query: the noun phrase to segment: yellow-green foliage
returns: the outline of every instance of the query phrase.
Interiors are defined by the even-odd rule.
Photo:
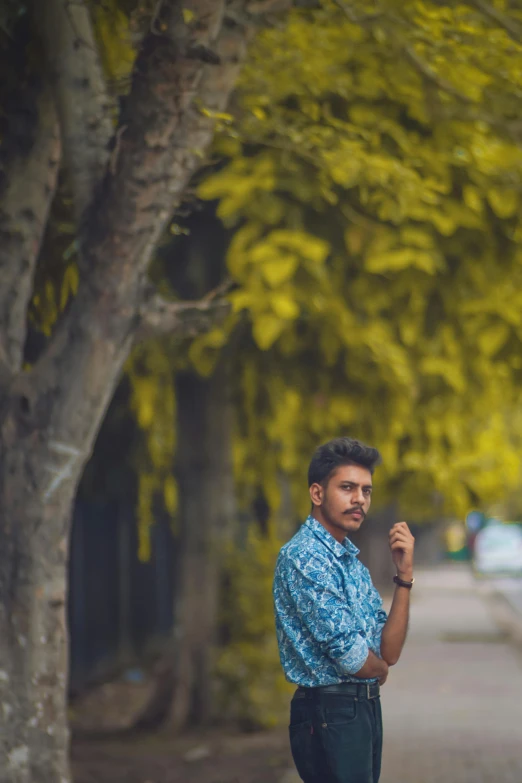
[[[382,450],[386,461],[378,482],[419,512],[429,511],[433,489],[443,494],[447,509],[462,514],[475,502],[490,502],[520,481],[521,429],[513,426],[521,395],[522,283],[522,223],[521,219],[522,149],[513,112],[512,94],[522,95],[522,46],[513,31],[520,30],[521,13],[498,1],[481,13],[476,3],[454,5],[414,1],[325,3],[318,11],[292,11],[285,24],[264,31],[258,38],[240,84],[241,120],[234,134],[218,140],[217,146],[231,161],[200,186],[202,198],[219,199],[219,215],[236,230],[228,256],[229,271],[240,287],[231,296],[235,313],[247,313],[259,352],[249,351],[241,365],[241,442],[236,449],[242,482],[260,480],[274,487],[280,470],[292,477],[295,499],[302,493],[303,459],[319,441],[343,431],[368,439]]]
[[[116,86],[124,87],[131,73],[137,51],[133,43],[131,31],[131,20],[128,14],[120,8],[117,0],[103,0],[103,2],[95,4],[94,11],[95,32],[96,32],[104,69],[108,79]]]
[[[228,642],[219,655],[217,670],[221,714],[248,727],[271,727],[285,719],[288,709],[289,695],[294,688],[285,679],[280,665],[275,634],[271,586],[276,558],[282,544],[271,525],[265,536],[254,525],[249,530],[246,545],[230,547],[226,561],[228,583],[223,608],[223,620],[228,636]]]
[[[475,3],[445,4],[418,0],[353,1],[333,4],[326,0],[321,9],[291,12],[286,22],[260,33],[240,82],[240,123],[219,139],[215,148],[231,162],[201,185],[201,197],[219,200],[219,215],[235,231],[228,255],[229,272],[239,286],[231,296],[235,318],[247,314],[252,338],[239,346],[236,379],[238,426],[234,446],[235,472],[243,501],[251,501],[261,485],[273,513],[281,505],[281,474],[290,480],[294,509],[304,517],[308,504],[304,475],[310,454],[318,443],[343,431],[364,438],[381,448],[385,462],[377,477],[376,503],[399,497],[418,517],[432,515],[434,489],[444,496],[446,508],[461,514],[476,503],[489,503],[519,482],[521,420],[516,411],[520,402],[522,317],[522,225],[521,221],[522,153],[514,106],[522,91],[521,45],[510,30],[520,29],[522,17],[506,3],[492,0],[493,16],[479,12]],[[244,551],[235,551],[228,565],[231,582],[225,619],[233,631],[219,662],[223,698],[242,720],[272,722],[277,693],[285,693],[274,642],[270,586],[277,541],[254,536]],[[228,335],[226,327],[201,338],[190,348],[191,361],[206,374]]]
[[[461,514],[471,505],[493,502],[519,481],[522,308],[522,155],[518,109],[522,95],[522,13],[505,0],[448,4],[423,0],[326,0],[320,9],[290,12],[286,21],[260,33],[240,82],[240,123],[218,140],[217,149],[231,162],[202,184],[201,196],[219,200],[219,215],[235,232],[228,256],[229,271],[238,285],[231,297],[234,313],[229,323],[194,342],[189,360],[207,374],[236,322],[246,313],[252,332],[238,348],[236,377],[237,423],[233,460],[241,496],[246,503],[262,488],[273,513],[281,503],[281,475],[290,481],[294,507],[303,517],[308,505],[304,476],[309,455],[318,442],[345,431],[378,445],[386,460],[378,476],[376,501],[398,496],[430,515],[432,491],[438,490],[452,509]],[[227,565],[230,580],[224,621],[231,634],[218,666],[223,706],[240,721],[273,725],[288,699],[275,645],[270,584],[279,541],[272,529],[266,538],[251,530],[246,546],[231,551]],[[156,499],[174,515],[177,500],[172,468],[175,445],[175,406],[171,354],[166,344],[156,343],[136,350],[128,365],[134,414],[145,435],[146,448],[138,470],[140,557],[147,558]],[[125,10],[114,0],[101,3],[92,2],[105,69],[118,92],[123,91],[134,58],[133,29],[141,9]],[[38,322],[47,333],[77,284],[73,230],[62,225],[67,246],[57,274],[38,285],[34,304]]]
[[[138,476],[138,518],[139,558],[147,561],[150,557],[150,530],[153,524],[156,503],[160,501],[173,520],[177,505],[177,486],[173,473],[173,464],[176,442],[176,432],[175,425],[176,407],[173,380],[173,370],[168,341],[154,341],[137,347],[127,362],[126,370],[131,386],[131,408],[134,412],[137,422],[144,434],[144,444],[138,458],[137,470]]]
[[[46,336],[50,335],[59,315],[64,309],[70,298],[75,296],[78,287],[79,277],[78,267],[75,262],[70,262],[60,270],[58,276],[54,279],[50,277],[42,281],[41,286],[38,286],[31,303],[31,318],[35,324]]]
[[[73,220],[71,200],[62,186],[54,205],[42,254],[37,270],[30,314],[34,323],[45,335],[49,336],[55,323],[71,297],[75,295],[78,287],[79,275],[76,259],[77,253],[77,227]],[[138,25],[142,15],[151,9],[146,9],[150,2],[146,0],[129,15],[130,3],[124,11],[117,0],[92,0],[91,5],[95,31],[102,61],[107,79],[114,93],[125,91],[137,52],[132,30]]]

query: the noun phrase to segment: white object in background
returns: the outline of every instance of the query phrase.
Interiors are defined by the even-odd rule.
[[[519,526],[500,524],[490,524],[478,533],[475,540],[474,553],[474,566],[477,571],[484,574],[522,574],[522,530]]]

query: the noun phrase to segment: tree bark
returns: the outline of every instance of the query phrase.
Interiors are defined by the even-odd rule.
[[[76,488],[129,351],[142,326],[169,323],[181,333],[192,317],[189,334],[210,326],[210,319],[199,317],[216,306],[192,304],[184,310],[150,302],[147,270],[158,240],[214,132],[214,120],[199,109],[198,100],[212,109],[224,109],[237,76],[248,32],[246,26],[224,21],[224,0],[187,0],[183,8],[174,0],[159,3],[161,27],[151,30],[140,47],[131,87],[106,166],[109,129],[98,55],[84,1],[51,0],[32,5],[41,13],[44,49],[56,76],[54,90],[78,222],[80,280],[77,294],[62,316],[42,354],[32,369],[17,372],[25,330],[32,272],[53,191],[49,183],[41,187],[35,210],[42,225],[20,243],[32,249],[23,296],[12,297],[0,278],[3,325],[2,348],[11,365],[9,374],[0,373],[0,664],[0,783],[68,783],[70,777],[67,760],[68,738],[66,714],[67,650],[64,613],[70,514]],[[212,591],[201,605],[213,622]],[[47,153],[35,156],[45,181]],[[187,552],[199,554],[200,543],[189,536]],[[204,588],[216,580],[210,560]],[[17,192],[14,178],[2,194]],[[194,14],[193,22],[184,23],[183,11]],[[2,203],[4,216],[17,203]],[[184,576],[186,589],[194,571],[189,569]],[[72,88],[80,88],[81,100]]]
[[[3,152],[6,159],[5,184],[0,203],[0,362],[4,369],[3,376],[20,370],[22,363],[27,324],[26,317],[27,306],[32,294],[32,286],[35,267],[50,208],[56,189],[60,158],[60,145],[57,118],[51,94],[47,86],[41,85],[36,94],[27,95],[26,101],[31,103],[33,118],[32,127],[27,127],[28,108],[22,100],[19,107],[20,117],[10,116],[10,127],[2,142]],[[29,137],[29,149],[25,149],[20,140],[20,124],[25,124],[25,132]]]
[[[218,603],[222,547],[232,529],[235,513],[235,499],[232,454],[233,413],[229,375],[233,348],[224,349],[212,376],[204,379],[191,370],[176,375],[177,418],[176,422],[177,440],[175,473],[178,481],[179,507],[177,516],[176,571],[173,630],[169,645],[159,666],[156,690],[138,722],[140,727],[150,727],[162,721],[177,732],[189,723],[205,723],[213,716],[213,671],[218,615]],[[226,233],[210,207],[194,216],[188,223],[190,235],[178,249],[178,266],[172,274],[171,283],[183,297],[200,296],[217,284],[225,273]],[[171,270],[170,253],[166,251],[167,265]]]
[[[177,379],[178,431],[177,467],[180,501],[180,535],[178,545],[178,576],[175,594],[173,679],[174,687],[168,722],[172,730],[179,730],[190,720],[196,723],[205,723],[212,717],[213,699],[213,671],[218,620],[218,607],[220,568],[223,546],[229,536],[235,513],[234,486],[232,463],[232,412],[226,364],[222,362],[210,379],[203,379],[192,373],[183,373]]]
[[[17,484],[19,494],[16,505],[19,516],[1,514],[0,533],[2,544],[0,559],[0,717],[2,724],[0,735],[0,783],[64,783],[69,780],[68,767],[68,735],[66,715],[67,647],[65,615],[67,539],[63,533],[43,524],[35,525],[36,514],[31,502],[23,504],[21,497],[27,494],[23,475],[11,480],[11,498],[14,494],[12,485]]]
[[[80,220],[103,176],[109,155],[109,143],[113,135],[110,105],[87,3],[83,0],[46,0],[45,4],[37,4],[38,20],[42,33],[49,72],[53,85],[63,138],[65,162],[70,179],[76,214]]]
[[[178,438],[176,468],[180,501],[177,518],[179,529],[176,545],[176,564],[174,611],[174,625],[169,643],[157,668],[156,686],[151,698],[136,723],[136,728],[151,729],[162,723],[176,733],[190,723],[206,723],[213,715],[213,670],[218,618],[218,604],[221,556],[223,547],[230,533],[235,515],[235,501],[232,459],[232,410],[227,367],[224,361],[207,380],[192,372],[179,373],[176,380]]]

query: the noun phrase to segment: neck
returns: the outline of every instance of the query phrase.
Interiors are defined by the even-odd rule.
[[[343,543],[343,542],[346,537],[346,532],[328,522],[328,521],[324,516],[320,508],[315,506],[314,506],[311,514],[339,543]]]

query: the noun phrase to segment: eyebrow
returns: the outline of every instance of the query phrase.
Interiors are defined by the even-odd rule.
[[[348,484],[357,487],[362,486],[356,482],[347,480],[344,480],[340,482],[340,486],[346,485]],[[369,485],[363,485],[362,488],[365,489],[372,489],[373,485],[371,484]]]

